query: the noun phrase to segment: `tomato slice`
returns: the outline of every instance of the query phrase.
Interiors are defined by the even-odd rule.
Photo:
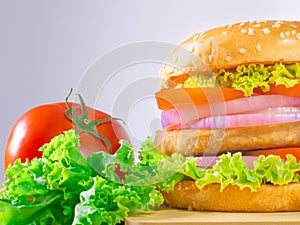
[[[184,106],[190,105],[207,104],[215,102],[219,102],[232,100],[240,98],[247,98],[242,91],[236,90],[232,88],[212,87],[214,88],[177,88],[165,89],[155,93],[156,101],[159,109],[163,110],[167,110]],[[300,84],[298,84],[293,87],[287,88],[283,85],[270,85],[270,91],[264,92],[260,89],[255,89],[252,96],[263,95],[274,95],[295,96],[300,97]]]
[[[290,88],[287,88],[283,85],[277,85],[277,86],[272,84],[271,86],[270,84],[270,90],[268,92],[264,92],[260,89],[257,89],[253,91],[257,94],[263,95],[270,94],[276,94],[288,96],[300,96],[300,84],[298,84]]]
[[[157,104],[159,109],[163,110],[167,110],[184,106],[188,105],[209,104],[215,102],[222,102],[239,98],[245,97],[243,92],[232,88],[227,88],[216,87],[212,88],[180,88],[168,89],[162,90],[154,94],[156,98]]]
[[[243,155],[248,156],[256,156],[263,155],[267,156],[268,155],[277,155],[281,157],[282,159],[286,160],[286,156],[287,154],[291,154],[295,156],[298,162],[300,159],[300,147],[290,147],[288,148],[282,148],[274,149],[256,150],[243,152]]]
[[[171,83],[171,86],[175,86],[175,85],[183,83],[188,79],[189,75],[187,74],[181,74],[183,75],[172,76],[169,78]]]

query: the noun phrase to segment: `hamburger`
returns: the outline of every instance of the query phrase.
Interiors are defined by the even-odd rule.
[[[168,58],[160,73],[162,81],[161,89],[155,94],[158,107],[161,111],[162,130],[156,132],[154,142],[158,149],[166,155],[179,154],[184,156],[197,158],[196,162],[202,170],[220,167],[226,160],[230,161],[230,170],[240,173],[244,166],[235,168],[233,157],[243,161],[249,170],[254,172],[258,177],[262,170],[266,171],[267,176],[261,177],[259,186],[253,187],[255,182],[247,172],[243,176],[247,181],[247,185],[237,185],[236,176],[232,176],[226,184],[220,182],[216,179],[205,184],[190,177],[177,182],[172,190],[163,191],[166,204],[171,207],[195,210],[224,211],[268,212],[281,211],[300,211],[300,186],[298,172],[300,153],[300,23],[296,21],[250,21],[219,27],[200,33],[195,34],[175,48]],[[221,171],[215,172],[210,176],[222,177],[226,172],[226,165]],[[271,170],[278,168],[279,163],[283,165],[277,175]],[[276,182],[282,177],[289,178],[281,182]],[[268,163],[268,170],[262,162],[263,161]]]

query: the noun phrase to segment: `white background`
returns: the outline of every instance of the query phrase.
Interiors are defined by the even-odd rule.
[[[209,0],[202,1],[182,0],[122,1],[67,0],[53,0],[49,1],[37,0],[0,0],[0,7],[0,99],[1,103],[0,120],[0,166],[3,162],[6,139],[15,121],[25,112],[35,106],[47,103],[63,101],[70,88],[76,88],[87,71],[95,61],[115,49],[135,42],[156,41],[177,45],[194,33],[222,25],[249,20],[274,19],[285,19],[300,20],[300,0],[270,0],[266,1],[260,0],[239,1],[235,0]],[[153,133],[158,124],[159,114],[155,107],[153,96],[145,99],[141,95],[142,103],[134,107],[129,105],[131,109],[127,124],[131,134],[140,140]],[[133,67],[125,68],[122,72],[122,78],[114,77],[106,87],[101,97],[106,99],[98,104],[98,108],[112,114],[112,107],[107,105],[114,103],[109,101],[110,96],[119,91],[118,96],[129,83],[124,82],[129,79],[136,81],[140,78],[154,77],[158,76],[159,63],[146,63]],[[0,170],[1,181],[3,178],[3,165]],[[148,124],[154,123],[154,127]]]

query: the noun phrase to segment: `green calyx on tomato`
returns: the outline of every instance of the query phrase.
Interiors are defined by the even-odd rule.
[[[67,111],[66,109],[65,113],[66,117],[75,125],[75,132],[79,134],[83,132],[93,135],[98,138],[99,138],[104,141],[110,153],[112,152],[112,147],[109,139],[107,138],[96,130],[96,127],[100,125],[105,123],[110,122],[113,120],[119,120],[123,122],[124,121],[118,118],[109,117],[98,120],[89,120],[85,103],[82,96],[79,93],[78,95],[80,103],[81,110],[81,114],[79,115],[76,110],[78,106],[73,107],[69,104],[68,100],[71,94],[72,90],[72,88],[66,98]]]

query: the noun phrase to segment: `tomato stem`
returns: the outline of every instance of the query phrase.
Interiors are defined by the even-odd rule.
[[[99,120],[89,120],[87,112],[86,105],[83,98],[80,94],[77,94],[79,98],[81,111],[81,114],[78,114],[76,110],[80,107],[76,106],[72,107],[68,101],[73,89],[71,88],[69,93],[66,98],[66,101],[67,109],[65,112],[66,117],[70,120],[71,120],[75,127],[75,132],[78,134],[85,132],[90,134],[104,141],[110,153],[112,152],[112,147],[110,141],[103,135],[99,133],[96,129],[97,126],[104,123],[110,122],[113,120],[121,120],[123,123],[124,121],[118,118],[110,117]]]

